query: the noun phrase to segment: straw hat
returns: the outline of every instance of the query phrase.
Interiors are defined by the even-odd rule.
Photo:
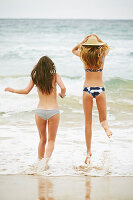
[[[102,42],[99,42],[95,36],[90,36],[86,42],[81,45],[84,46],[101,46],[107,43]]]

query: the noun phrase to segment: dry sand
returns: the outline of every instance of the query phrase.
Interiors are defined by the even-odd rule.
[[[133,177],[94,177],[84,176],[72,177],[68,176],[60,177],[50,177],[27,175],[0,175],[0,200],[133,200]]]

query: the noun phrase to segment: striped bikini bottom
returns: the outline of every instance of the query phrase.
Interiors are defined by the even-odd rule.
[[[95,98],[104,91],[105,91],[105,88],[103,87],[85,87],[84,86],[83,91],[87,92],[93,96],[93,98]]]

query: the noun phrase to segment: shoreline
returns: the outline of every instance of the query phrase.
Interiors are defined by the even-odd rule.
[[[130,176],[126,177],[112,177],[108,176],[104,177],[77,176],[75,177],[71,176],[51,177],[31,175],[0,175],[0,199],[4,200],[8,200],[12,199],[15,200],[19,199],[28,200],[35,200],[39,199],[40,200],[44,199],[55,200],[68,200],[66,199],[72,200],[74,199],[79,200],[83,199],[88,200],[95,200],[99,199],[106,200],[111,200],[115,199],[120,200],[133,200],[133,192],[132,188],[133,182],[133,177]]]

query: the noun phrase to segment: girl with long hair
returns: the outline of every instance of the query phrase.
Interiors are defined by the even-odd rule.
[[[19,90],[8,87],[9,88],[5,88],[5,91],[21,94],[27,94],[31,91],[34,86],[34,84],[37,88],[37,89],[39,100],[38,106],[36,110],[35,117],[36,123],[38,130],[40,138],[39,144],[38,147],[38,159],[40,160],[44,158],[48,163],[48,161],[51,156],[54,149],[54,147],[59,121],[60,116],[57,101],[57,94],[56,85],[58,84],[61,90],[59,94],[60,97],[63,98],[65,97],[66,89],[62,81],[60,76],[56,73],[56,68],[53,62],[49,57],[45,56],[44,56],[40,58],[38,62],[33,69],[31,73],[31,79],[28,85],[25,89],[21,89]],[[48,142],[46,150],[45,151],[45,146],[47,141],[46,126],[48,126]]]
[[[87,155],[85,161],[86,165],[90,163],[90,159],[92,155],[91,150],[92,125],[92,116],[93,100],[95,97],[99,114],[99,118],[101,125],[104,129],[109,139],[112,134],[111,130],[109,128],[107,120],[106,104],[106,100],[104,84],[103,83],[102,74],[104,63],[105,58],[109,51],[109,46],[100,39],[97,35],[92,34],[87,36],[86,36],[84,40],[73,48],[72,53],[76,55],[77,56],[79,56],[84,65],[85,75],[85,79],[83,89],[83,104],[85,119],[85,134],[87,151]]]

